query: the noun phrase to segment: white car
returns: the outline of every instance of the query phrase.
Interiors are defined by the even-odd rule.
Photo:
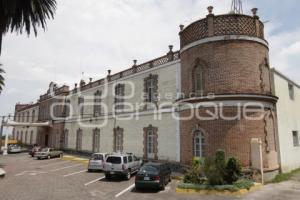
[[[22,152],[22,148],[18,145],[10,145],[8,148],[8,153],[21,153]]]
[[[6,173],[1,167],[0,170],[0,177],[4,177]]]
[[[108,156],[107,156],[104,170],[106,179],[109,180],[113,176],[120,176],[125,177],[127,181],[128,180],[130,179],[132,174],[138,172],[140,169],[142,165],[142,160],[138,159],[137,157],[130,153],[123,154],[121,153],[116,153]]]
[[[107,153],[94,153],[89,160],[88,166],[88,170],[89,172],[93,171],[104,170],[104,166],[106,158],[109,154]]]

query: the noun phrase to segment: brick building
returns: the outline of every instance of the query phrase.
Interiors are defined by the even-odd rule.
[[[127,152],[132,152],[141,157],[151,160],[168,160],[180,162],[184,164],[191,164],[193,157],[204,157],[212,155],[219,149],[225,149],[227,156],[236,156],[244,167],[251,167],[251,139],[258,138],[263,142],[263,160],[266,171],[277,171],[280,165],[277,112],[276,105],[278,98],[275,94],[274,73],[270,71],[268,43],[264,36],[264,25],[256,14],[257,10],[253,9],[253,16],[233,13],[215,16],[211,6],[207,17],[194,22],[187,26],[180,26],[180,51],[173,52],[173,47],[169,45],[169,51],[166,55],[142,64],[138,65],[136,59],[131,68],[112,75],[109,69],[107,77],[95,81],[91,80],[87,83],[82,80],[70,91],[68,86],[58,87],[52,82],[46,94],[41,96],[38,102],[34,104],[38,109],[38,122],[49,122],[50,126],[36,129],[36,142],[44,146],[48,146],[85,153],[122,151]],[[17,105],[15,114],[18,121],[33,105]],[[247,116],[242,112],[247,107]],[[13,133],[21,131],[16,128]],[[14,138],[19,138],[17,133]]]

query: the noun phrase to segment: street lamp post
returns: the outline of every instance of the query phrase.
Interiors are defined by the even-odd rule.
[[[2,147],[2,137],[3,133],[2,135],[3,131],[4,122],[5,118],[3,116],[2,118],[0,132],[0,151]]]
[[[8,155],[8,131],[6,131],[5,144],[4,151],[3,149],[3,154],[4,156]],[[10,116],[9,114],[7,121],[5,122],[4,120],[3,123],[7,123],[10,118]],[[6,125],[5,127],[7,127]]]

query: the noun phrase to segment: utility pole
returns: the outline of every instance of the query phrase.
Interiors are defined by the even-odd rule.
[[[3,129],[5,117],[3,116],[2,118],[0,132],[0,151],[2,146],[2,141]]]

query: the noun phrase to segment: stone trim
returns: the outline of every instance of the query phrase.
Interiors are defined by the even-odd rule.
[[[113,129],[114,136],[113,139],[113,151],[116,152],[117,150],[116,148],[117,136],[118,132],[121,136],[121,152],[123,152],[124,146],[123,148],[124,142],[124,129],[119,127],[118,125],[118,127]]]
[[[187,50],[196,46],[203,44],[214,42],[225,41],[229,41],[240,40],[256,42],[261,44],[269,48],[269,46],[268,42],[262,39],[256,37],[240,35],[228,35],[224,36],[216,36],[203,39],[198,40],[187,45],[183,47],[180,51],[180,53],[182,53]]]
[[[157,127],[153,127],[151,124],[147,127],[143,128],[144,133],[143,134],[143,154],[144,152],[143,157],[144,159],[148,160],[147,145],[147,135],[149,130],[153,130],[152,131],[154,135],[154,143],[153,141],[154,149],[154,160],[158,160],[158,129]]]

